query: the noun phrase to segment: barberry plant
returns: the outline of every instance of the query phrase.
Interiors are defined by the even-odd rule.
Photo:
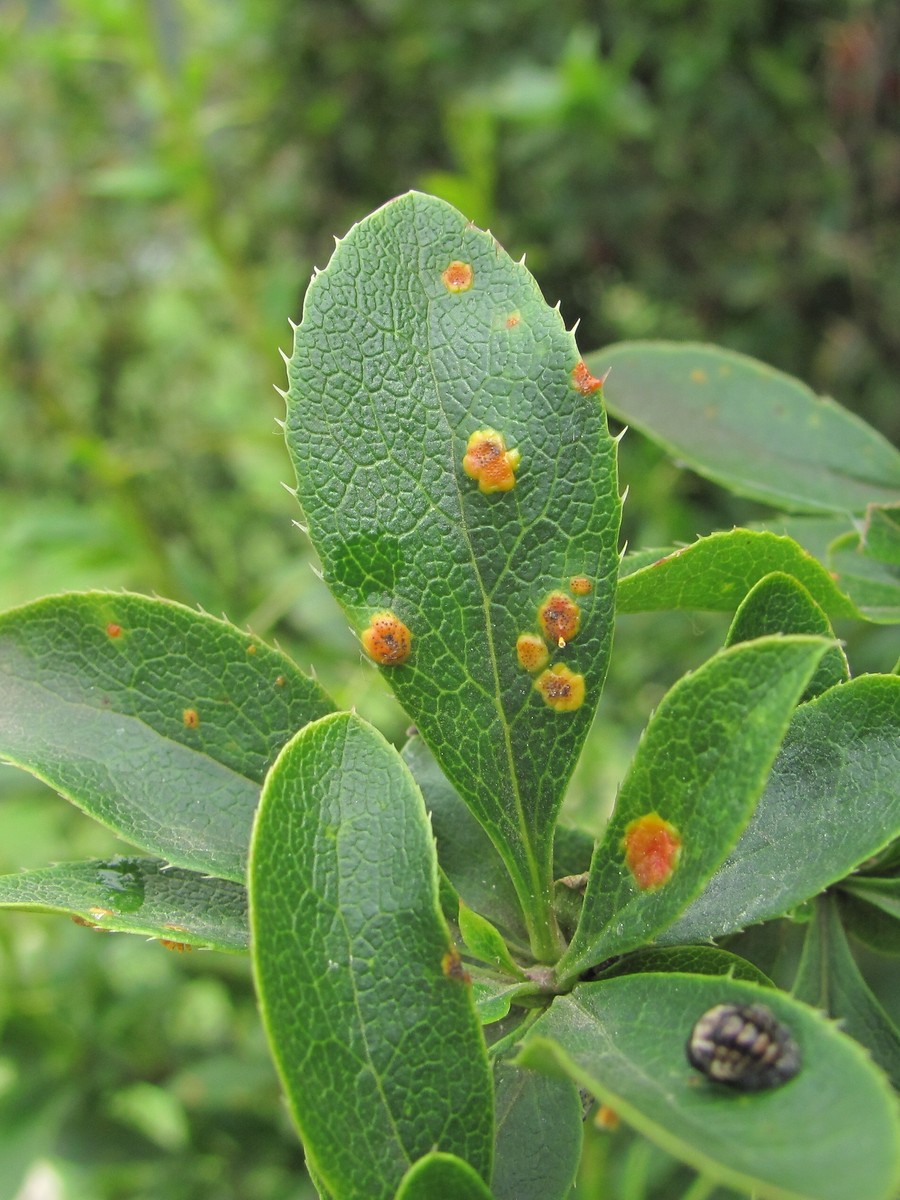
[[[288,365],[286,436],[304,520],[327,584],[416,728],[400,752],[355,712],[344,712],[283,653],[224,621],[164,600],[104,592],[51,596],[0,616],[0,751],[136,847],[133,856],[47,867],[0,879],[0,905],[72,914],[80,923],[252,956],[262,1019],[315,1186],[330,1200],[563,1200],[577,1173],[586,1106],[598,1105],[696,1170],[699,1196],[720,1185],[774,1200],[890,1200],[900,1180],[899,1034],[858,968],[847,932],[891,954],[900,946],[900,675],[853,676],[831,620],[900,621],[900,454],[855,417],[760,363],[709,346],[627,343],[585,357],[525,267],[443,201],[411,192],[355,225],[310,285]],[[732,612],[726,645],[670,689],[649,719],[600,842],[557,818],[604,685],[616,614],[671,609]],[[603,403],[703,475],[778,512],[764,528],[718,532],[685,546],[622,555],[616,451]],[[805,944],[791,995],[721,941],[783,917],[805,922]]]

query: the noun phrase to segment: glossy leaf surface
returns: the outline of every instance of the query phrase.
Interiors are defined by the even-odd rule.
[[[497,1200],[565,1200],[569,1195],[579,1164],[583,1134],[582,1105],[577,1087],[569,1080],[552,1079],[541,1073],[525,1070],[501,1060],[494,1067],[495,1088],[496,1140],[492,1190]]]
[[[563,1073],[610,1105],[625,1121],[711,1179],[768,1200],[892,1200],[900,1178],[900,1123],[893,1090],[862,1048],[817,1013],[776,990],[741,981],[677,974],[643,974],[578,986],[570,996],[560,997],[530,1030],[520,1059],[524,1064]],[[742,1094],[710,1082],[688,1065],[684,1048],[696,1020],[719,1003],[767,1004],[800,1045],[803,1065],[795,1078],[781,1088]]]
[[[617,798],[616,807],[592,863],[579,926],[559,969],[562,978],[571,979],[603,959],[641,946],[674,921],[701,890],[733,846],[750,817],[789,722],[791,712],[828,645],[822,638],[776,638],[744,643],[719,653],[671,689],[649,722]],[[646,885],[628,865],[625,844],[638,822],[655,818],[669,824],[681,844],[668,878]]]
[[[141,934],[183,944],[233,952],[248,950],[247,901],[245,888],[236,882],[209,877],[177,868],[167,868],[161,860],[121,857],[112,859],[60,864],[0,877],[0,907],[69,914],[100,930]]]
[[[803,705],[794,715],[760,801],[744,834],[703,892],[672,927],[660,935],[660,941],[696,942],[725,935],[757,922],[780,916],[845,876],[900,835],[900,676],[861,676]]]
[[[433,1152],[418,1160],[407,1172],[396,1195],[396,1200],[493,1200],[493,1194],[474,1170],[464,1161],[453,1155],[440,1152]]]
[[[734,492],[789,511],[862,512],[870,502],[890,503],[900,498],[900,453],[882,436],[854,414],[827,398],[819,397],[802,382],[749,357],[714,346],[687,343],[637,342],[615,345],[587,357],[594,375],[610,370],[606,391],[610,412],[663,446],[674,458]]]
[[[242,882],[253,816],[263,778],[281,747],[297,729],[333,708],[323,690],[280,652],[227,623],[172,602],[122,593],[91,592],[50,597],[0,615],[0,756],[36,775],[127,841],[178,866]]]
[[[251,921],[254,963],[263,1018],[279,1073],[308,1155],[325,1186],[342,1200],[392,1198],[411,1164],[434,1148],[462,1156],[484,1178],[491,1171],[492,1091],[485,1049],[471,995],[439,908],[434,845],[421,794],[396,751],[373,728],[352,714],[337,714],[308,726],[287,745],[267,778],[255,828],[250,871]]]
[[[558,949],[551,914],[552,832],[562,796],[600,695],[611,641],[620,507],[612,442],[594,383],[578,373],[580,355],[558,312],[546,306],[530,273],[445,202],[410,192],[363,220],[340,242],[328,267],[310,284],[289,367],[286,438],[297,472],[298,494],[327,582],[365,644],[373,621],[388,622],[404,645],[403,654],[369,643],[395,692],[459,793],[485,826],[513,876],[537,955],[551,959]],[[567,692],[568,710],[549,706],[517,659],[519,634],[541,634],[539,610],[549,596],[566,591],[574,576],[587,576],[591,590],[578,598],[579,627],[562,648],[551,644],[550,668],[563,666],[581,681],[551,684]],[[478,438],[505,449],[507,473],[499,491],[470,476]]]

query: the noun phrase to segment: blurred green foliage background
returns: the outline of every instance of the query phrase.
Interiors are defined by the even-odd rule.
[[[442,194],[529,262],[551,304],[559,300],[585,351],[625,337],[701,338],[747,352],[800,376],[897,438],[900,353],[900,7],[893,3],[757,0],[555,0],[355,0],[7,0],[0,8],[0,357],[0,607],[70,588],[123,586],[201,604],[282,643],[336,695],[401,740],[405,723],[311,570],[293,499],[277,485],[291,474],[275,420],[281,414],[279,344],[286,345],[310,274],[352,222],[410,186]],[[0,922],[0,1200],[301,1200],[312,1195],[267,1062],[245,961],[212,955],[176,956],[126,938],[105,938],[55,919],[10,914]],[[599,828],[639,731],[667,684],[722,643],[723,621],[699,616],[624,620],[602,709],[574,783],[570,811]],[[622,445],[630,545],[664,545],[761,514],[676,468],[632,434]],[[116,850],[113,840],[23,774],[0,774],[0,871]],[[689,1184],[666,1157],[624,1134],[592,1134],[579,1196],[678,1196]],[[886,630],[851,639],[851,665],[891,669]]]

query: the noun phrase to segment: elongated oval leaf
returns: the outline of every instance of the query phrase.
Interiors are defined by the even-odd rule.
[[[497,1200],[565,1200],[570,1194],[580,1159],[583,1134],[582,1104],[577,1087],[569,1080],[552,1079],[543,1074],[521,1069],[506,1061],[499,1061],[494,1066],[496,1123],[497,1129],[492,1190]]]
[[[683,974],[718,975],[747,980],[766,986],[774,986],[771,981],[758,967],[737,955],[718,947],[707,945],[683,945],[685,946],[646,947],[618,958],[597,977],[607,979],[619,976],[645,972],[675,972]]]
[[[537,956],[552,959],[559,949],[552,931],[552,832],[561,799],[601,691],[611,640],[620,509],[613,447],[594,381],[582,370],[574,338],[543,300],[530,273],[445,202],[413,192],[390,203],[353,228],[309,287],[290,362],[286,438],[297,472],[298,493],[327,582],[453,784],[486,828],[514,878]],[[540,637],[550,641],[546,672],[535,679],[520,662],[516,646],[522,634],[532,635],[527,666],[540,662]],[[568,619],[545,618],[561,596]]]
[[[900,835],[900,676],[863,676],[831,690],[796,710],[757,808],[742,837],[701,894],[674,925],[660,935],[660,942],[695,942],[717,937],[783,914],[840,879]]]
[[[792,989],[793,996],[840,1020],[843,1029],[870,1050],[874,1059],[890,1077],[895,1088],[900,1087],[900,1033],[865,981],[854,958],[841,922],[837,902],[833,896],[823,896],[816,901],[814,918],[809,922],[801,960]]]
[[[820,1015],[775,990],[740,981],[686,975],[643,974],[578,986],[570,996],[560,997],[529,1031],[521,1063],[566,1074],[613,1107],[623,1120],[715,1181],[767,1200],[893,1200],[900,1177],[900,1127],[896,1099],[887,1082],[860,1047]],[[736,1093],[706,1080],[688,1065],[684,1048],[695,1022],[706,1011],[719,1003],[764,1004],[790,1029],[800,1048],[803,1063],[797,1076],[781,1088],[750,1094]]]
[[[593,859],[579,925],[559,968],[560,979],[570,980],[602,959],[639,947],[673,922],[698,894],[731,849],[751,815],[787,727],[792,710],[829,643],[822,639],[796,636],[763,638],[724,650],[672,687],[649,723],[618,796],[615,810]]]
[[[588,364],[595,375],[610,370],[606,396],[610,411],[663,446],[676,459],[732,491],[790,511],[862,512],[870,502],[892,503],[900,499],[900,453],[875,430],[828,398],[821,398],[800,381],[744,355],[712,346],[688,343],[636,342],[613,346],[588,356]]]
[[[639,569],[631,571],[620,580],[616,608],[622,613],[679,609],[718,611],[733,611],[756,583],[771,572],[782,572],[799,581],[823,610],[832,618],[865,616],[843,592],[839,591],[827,570],[790,538],[767,532],[737,529],[701,538],[689,546],[677,549],[649,564],[639,556]],[[627,557],[622,566],[629,570]]]
[[[130,843],[179,866],[242,882],[252,822],[263,777],[280,749],[299,727],[333,710],[325,693],[283,654],[225,622],[172,602],[123,593],[91,592],[50,597],[0,615],[0,756],[36,775]]]
[[[493,1194],[476,1173],[467,1163],[456,1156],[441,1152],[432,1152],[419,1160],[409,1168],[396,1194],[396,1200],[493,1200]]]
[[[289,743],[268,775],[255,827],[249,877],[254,966],[263,1017],[278,1070],[307,1153],[327,1188],[343,1200],[392,1198],[410,1164],[434,1148],[462,1156],[483,1177],[490,1176],[493,1102],[486,1053],[468,984],[440,911],[434,846],[421,794],[396,751],[370,726],[352,714],[337,714],[308,726]]]
[[[774,572],[762,579],[752,588],[738,608],[726,639],[726,646],[774,633],[818,635],[833,639],[834,632],[824,612],[804,587],[792,577],[781,572]],[[827,650],[802,696],[801,702],[849,679],[849,667],[842,647],[836,644]]]
[[[247,904],[246,889],[240,884],[168,866],[156,859],[120,857],[112,859],[67,863],[0,877],[0,907],[67,914],[100,930],[141,934],[179,944],[236,952],[248,950]]]

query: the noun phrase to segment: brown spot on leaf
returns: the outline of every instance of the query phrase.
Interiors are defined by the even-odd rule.
[[[535,681],[534,686],[540,693],[548,706],[559,712],[573,711],[580,707],[585,697],[585,683],[583,675],[572,672],[565,664],[558,664],[544,671]]]
[[[640,889],[651,890],[662,886],[668,882],[678,865],[682,844],[680,835],[674,826],[653,812],[636,819],[627,825],[622,843],[626,864]]]
[[[573,595],[584,596],[590,594],[593,589],[593,583],[589,577],[582,575],[578,576],[574,576],[570,579],[569,588]]]
[[[487,494],[510,491],[515,485],[516,479],[515,472],[522,460],[518,449],[507,450],[503,435],[492,429],[482,429],[474,432],[468,440],[466,453],[462,461],[463,470],[470,479],[477,480],[481,492]]]
[[[459,952],[453,945],[442,958],[442,970],[445,977],[464,983],[471,983],[471,977],[464,967]]]
[[[549,652],[543,638],[529,633],[524,633],[517,638],[516,649],[519,665],[528,672],[533,672],[543,669],[549,660]]]
[[[164,939],[159,939],[159,944],[166,949],[181,954],[194,951],[194,946],[188,943],[173,941]]]
[[[184,725],[188,728],[195,728],[199,726],[200,720],[197,710],[192,708],[188,708],[183,711],[182,717]]]
[[[109,622],[106,627],[106,632],[109,637],[114,639],[120,637],[122,633],[122,627],[115,623]]]
[[[247,653],[254,656],[257,652],[257,648],[255,644],[251,643],[247,647]]]
[[[547,639],[562,648],[577,635],[580,625],[580,609],[577,603],[564,593],[559,591],[551,593],[538,609],[538,618]]]
[[[443,282],[448,291],[452,293],[460,293],[468,290],[472,287],[474,279],[474,273],[470,264],[455,259],[446,267],[441,276]]]
[[[407,626],[392,612],[386,610],[375,614],[361,636],[363,647],[371,658],[381,666],[395,666],[404,663],[410,656],[412,635]]]
[[[521,320],[521,316],[519,312],[514,312],[509,314],[505,323],[507,329],[513,328],[519,324]]]
[[[275,680],[275,684],[277,687],[281,687],[285,686],[286,680],[283,675],[278,675]]]

